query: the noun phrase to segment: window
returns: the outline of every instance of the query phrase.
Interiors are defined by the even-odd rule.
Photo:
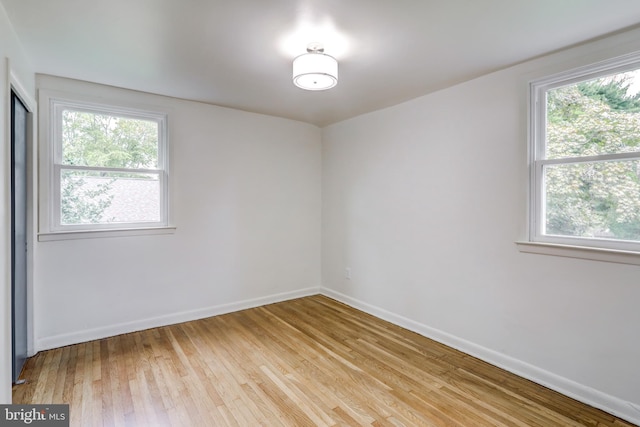
[[[532,116],[531,137],[531,185],[530,240],[536,242],[640,252],[640,56],[636,55],[609,61],[531,83]]]
[[[166,115],[162,114],[101,105],[50,98],[49,109],[50,131],[48,153],[49,162],[48,167],[48,231],[53,232],[152,228],[168,226],[167,182],[168,178],[167,167]]]

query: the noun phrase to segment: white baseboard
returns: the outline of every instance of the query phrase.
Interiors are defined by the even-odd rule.
[[[461,351],[582,402],[605,411],[640,426],[640,406],[599,391],[511,357],[449,334],[327,288],[311,287],[305,289],[204,308],[98,328],[41,338],[36,341],[37,351],[41,351],[147,329],[185,322],[228,313],[312,295],[320,293],[343,303]]]
[[[481,346],[383,309],[369,304],[330,289],[322,287],[320,292],[324,295],[382,319],[407,329],[451,347],[551,389],[596,408],[600,409],[640,426],[640,405],[626,401],[573,381],[517,359]]]
[[[147,329],[175,324],[238,311],[297,298],[319,294],[320,287],[311,287],[304,289],[251,299],[194,310],[187,311],[108,326],[41,338],[36,341],[36,351],[41,351],[118,335]]]

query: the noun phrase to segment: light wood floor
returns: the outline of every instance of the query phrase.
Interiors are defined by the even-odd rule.
[[[39,353],[28,361],[23,376],[28,384],[13,387],[14,403],[69,403],[72,426],[257,426],[312,426],[316,425],[429,426],[632,426],[621,420],[489,365],[469,356],[322,296],[313,296],[201,320],[124,335]]]

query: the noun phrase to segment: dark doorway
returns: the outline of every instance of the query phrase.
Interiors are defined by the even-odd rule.
[[[11,230],[12,242],[11,246],[12,260],[12,379],[14,383],[17,381],[27,357],[27,149],[28,127],[28,110],[16,94],[12,90],[11,97],[11,207],[12,211]]]

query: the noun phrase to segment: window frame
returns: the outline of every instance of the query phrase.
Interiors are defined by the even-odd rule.
[[[41,122],[40,178],[40,202],[39,241],[84,238],[121,236],[141,234],[160,234],[171,233],[176,228],[170,225],[169,181],[169,153],[168,112],[151,108],[126,106],[120,103],[108,102],[104,100],[44,90],[40,90]],[[159,221],[130,222],[91,224],[61,224],[61,172],[75,169],[90,171],[153,173],[158,175],[160,215]],[[156,169],[144,169],[78,166],[66,165],[62,163],[62,113],[67,110],[78,111],[126,118],[155,121],[158,125],[158,163]]]
[[[545,159],[546,143],[546,93],[550,90],[613,74],[640,69],[640,52],[639,52],[599,62],[531,81],[529,85],[529,164],[530,172],[528,242],[519,242],[527,248],[521,250],[539,253],[551,252],[555,255],[559,255],[558,250],[564,248],[577,249],[587,256],[568,255],[583,258],[593,258],[588,254],[593,254],[597,251],[617,252],[627,254],[640,254],[640,241],[632,241],[602,238],[552,235],[544,234],[545,218],[545,203],[544,166],[549,165],[568,165],[589,162],[640,160],[640,152],[608,154],[557,159]],[[555,246],[555,250],[545,251],[545,247]],[[535,244],[541,245],[539,249],[530,249]],[[611,261],[597,256],[594,259]]]

